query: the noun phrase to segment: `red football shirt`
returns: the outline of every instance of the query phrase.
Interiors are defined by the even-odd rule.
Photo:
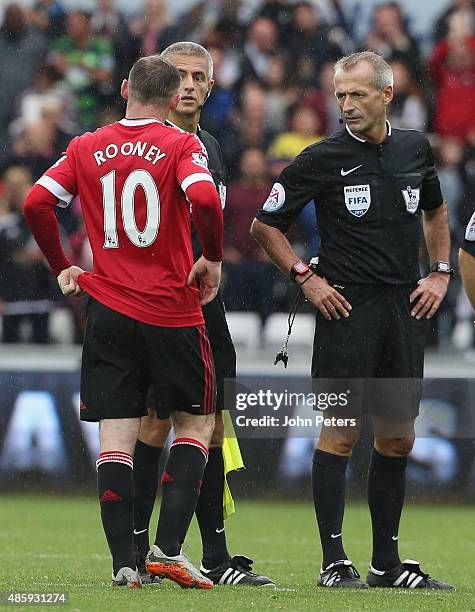
[[[206,150],[197,137],[154,119],[123,119],[118,122],[73,139],[61,159],[36,182],[60,199],[59,205],[67,205],[79,192],[83,215],[94,258],[93,272],[84,272],[78,279],[80,287],[101,303],[132,318],[154,325],[170,327],[192,326],[204,323],[197,286],[186,287],[186,281],[193,264],[190,219],[190,206],[185,196],[188,186],[200,181],[214,182],[207,167]]]

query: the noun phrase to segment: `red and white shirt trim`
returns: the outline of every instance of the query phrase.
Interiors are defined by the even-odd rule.
[[[193,184],[201,181],[205,181],[210,182],[214,184],[213,178],[210,174],[206,173],[196,173],[189,175],[181,182],[181,188],[185,193],[187,188]]]
[[[58,206],[65,207],[69,205],[74,196],[74,195],[70,193],[59,183],[55,180],[49,176],[44,175],[38,179],[36,183],[40,185],[46,189],[61,201],[58,202]]]

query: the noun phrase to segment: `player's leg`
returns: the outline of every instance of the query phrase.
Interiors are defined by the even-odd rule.
[[[181,548],[190,524],[197,502],[208,455],[208,448],[214,426],[214,414],[194,415],[183,412],[172,411],[172,419],[176,437],[171,445],[169,457],[162,476],[162,499],[155,543],[151,548],[146,559],[146,568],[150,574],[168,578],[187,588],[212,588],[213,583],[199,572],[183,554]]]
[[[219,293],[212,302],[203,307],[203,314],[214,360],[217,392],[215,425],[210,444],[208,460],[203,477],[200,495],[196,509],[196,514],[201,536],[203,549],[202,566],[208,569],[214,568],[230,560],[230,555],[227,548],[226,536],[223,513],[223,499],[225,475],[222,448],[224,437],[224,424],[222,414],[224,407],[224,378],[233,379],[236,375],[236,354],[225,317],[225,308]]]
[[[149,537],[149,525],[154,506],[158,488],[159,468],[160,457],[171,427],[171,418],[158,419],[155,408],[149,408],[149,414],[141,419],[139,435],[135,448],[134,461],[134,539],[137,565],[143,582],[150,582],[145,571],[145,558],[150,548]],[[156,404],[152,389],[147,396],[147,405],[152,406]]]
[[[98,483],[98,491],[100,503],[102,523],[113,561],[113,584],[119,586],[127,586],[135,588],[140,586],[140,580],[137,575],[133,543],[133,455],[140,424],[140,418],[125,418],[123,419],[104,419],[100,421],[100,454],[97,461]]]
[[[112,310],[91,299],[88,308],[81,372],[81,420],[100,422],[100,453],[97,463],[98,489],[103,527],[111,551],[113,563],[113,584],[135,587],[140,585],[135,563],[133,544],[133,454],[141,417],[146,414],[145,403],[145,394],[147,387],[147,378],[142,355],[142,348],[137,340],[139,323]]]
[[[210,415],[192,415],[181,412],[175,411],[171,414],[176,436],[170,448],[170,454],[162,478],[163,491],[157,532],[156,543],[164,553],[171,557],[179,554],[199,496],[202,479],[208,456],[208,449],[214,425],[214,413]]]
[[[224,379],[236,379],[236,354],[226,319],[224,306],[220,293],[214,300],[202,308],[215,366],[217,394],[215,426],[211,441],[200,494],[195,511],[200,531],[203,548],[203,555],[200,569],[203,574],[212,580],[215,584],[267,586],[274,586],[274,582],[267,577],[252,572],[252,559],[242,555],[231,556],[228,550],[223,510],[223,501],[225,481],[225,468],[223,452],[224,433],[224,421],[222,411],[225,407]]]
[[[162,499],[156,539],[147,556],[146,565],[148,573],[169,578],[184,587],[212,588],[213,583],[198,572],[181,552],[181,546],[196,506],[208,454],[209,445],[214,427],[216,391],[213,360],[210,346],[204,325],[185,328],[163,328],[158,332],[145,335],[144,340],[150,360],[151,377],[156,393],[158,415],[164,406],[170,411],[175,432],[175,437],[162,478]]]
[[[230,559],[230,555],[227,548],[223,511],[224,478],[224,461],[222,451],[222,447],[224,436],[224,425],[222,412],[218,412],[215,418],[215,424],[210,443],[208,454],[208,459],[204,473],[200,494],[195,511],[201,535],[203,551],[202,560],[203,567],[211,569]]]
[[[368,475],[368,502],[371,514],[373,538],[373,549],[371,565],[378,570],[386,571],[400,564],[398,549],[399,525],[404,501],[405,489],[405,472],[407,461],[407,457],[411,451],[414,441],[414,419],[405,422],[406,436],[391,438],[376,437]],[[380,432],[390,428],[383,418],[374,416],[373,420],[375,432]]]
[[[418,321],[410,316],[409,294],[412,288],[393,288],[388,293],[390,300],[386,307],[392,313],[391,324],[388,328],[384,353],[379,372],[383,386],[377,396],[384,399],[377,415],[373,415],[373,425],[375,440],[368,477],[368,502],[372,519],[373,546],[372,559],[367,579],[369,586],[413,588],[452,588],[451,586],[432,579],[422,572],[417,562],[401,562],[398,551],[399,525],[404,502],[407,458],[412,449],[415,437],[414,422],[418,413],[422,390],[425,327],[426,321]]]
[[[319,580],[319,585],[335,588],[365,588],[357,572],[348,559],[343,544],[343,520],[345,505],[346,471],[353,447],[359,436],[362,410],[361,393],[352,392],[348,406],[333,407],[331,415],[326,410],[323,416],[349,419],[341,426],[323,426],[313,457],[312,476],[313,497],[323,554],[322,567]],[[372,376],[376,362],[378,336],[374,324],[374,313],[378,306],[379,298],[378,292],[366,287],[354,286],[341,289],[342,293],[348,298],[353,307],[350,316],[345,319],[327,321],[318,312],[317,317],[312,364],[312,375],[315,393],[332,392],[339,394],[353,388],[357,391],[361,380]]]
[[[342,427],[323,426],[320,435],[314,454],[312,469],[312,487],[315,510],[323,554],[322,567],[319,582],[321,586],[359,588],[363,586],[356,571],[349,560],[343,545],[343,522],[345,505],[346,473],[348,462],[354,445],[358,439],[360,424],[359,418],[356,426]],[[329,418],[337,415],[329,414],[324,415]]]
[[[399,438],[376,438],[371,461],[368,479],[368,500],[371,514],[373,537],[373,553],[367,580],[368,586],[377,587],[421,588],[454,589],[451,585],[434,579],[422,571],[417,561],[409,560],[401,562],[398,552],[399,524],[403,507],[405,487],[405,471],[408,457],[414,442],[414,420],[408,420],[398,424],[398,430],[403,426],[405,430]],[[374,425],[375,431],[388,431],[389,427],[394,428],[394,423],[382,422],[380,418]]]

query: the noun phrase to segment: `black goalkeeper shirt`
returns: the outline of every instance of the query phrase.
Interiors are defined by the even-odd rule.
[[[420,279],[419,250],[421,238],[421,210],[432,210],[442,205],[443,199],[430,145],[424,134],[414,130],[392,129],[388,121],[388,134],[384,142],[378,145],[367,142],[353,134],[347,126],[323,141],[308,147],[281,173],[261,211],[256,215],[259,220],[285,233],[307,203],[314,198],[321,241],[319,253],[319,273],[331,280],[359,284],[410,284]]]

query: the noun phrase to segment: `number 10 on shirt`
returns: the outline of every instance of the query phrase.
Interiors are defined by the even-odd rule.
[[[160,223],[160,200],[157,186],[151,174],[145,170],[141,169],[130,173],[124,182],[120,202],[124,231],[131,242],[136,246],[141,248],[150,246],[156,240]],[[116,207],[116,171],[114,170],[101,177],[104,214],[104,232],[105,236],[103,248],[119,248],[119,242],[117,230]],[[137,227],[135,213],[135,192],[138,187],[142,187],[145,195],[146,205],[146,221],[144,229],[140,231]]]

